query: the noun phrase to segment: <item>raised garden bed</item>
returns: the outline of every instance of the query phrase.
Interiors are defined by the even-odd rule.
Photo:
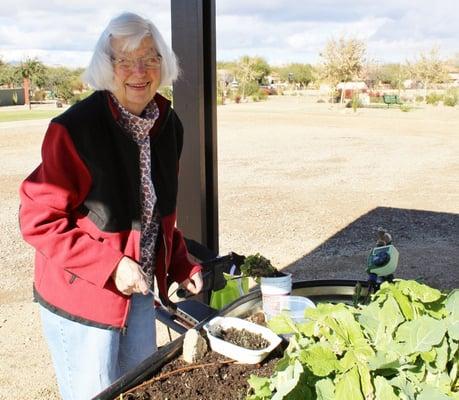
[[[283,348],[279,347],[260,364],[239,364],[214,352],[209,352],[198,362],[194,364],[186,364],[180,356],[160,369],[155,377],[131,391],[125,392],[122,399],[143,400],[183,400],[200,400],[204,399],[221,400],[232,400],[245,399],[249,388],[248,380],[252,374],[264,377],[268,377],[272,375],[275,366],[283,353]]]
[[[168,371],[183,364],[180,357],[183,340],[183,335],[179,338],[165,346],[134,369],[127,373],[108,388],[99,394],[96,398],[101,400],[130,399],[147,399],[156,397],[139,397],[141,393],[131,394],[130,390],[141,385],[164,372],[166,367]],[[359,296],[367,296],[366,282],[361,282],[350,280],[326,280],[324,281],[302,281],[293,283],[292,295],[308,297],[315,302],[341,302],[352,303],[356,295],[355,288],[358,282],[362,288]],[[262,310],[261,292],[257,290],[249,293],[219,312],[221,316],[246,317]],[[259,365],[234,365],[220,366],[212,372],[224,370],[229,373],[243,376],[242,380],[245,389],[243,399],[248,390],[247,379],[253,372],[261,376],[260,371],[268,372],[275,365],[272,355]],[[203,394],[196,398],[203,399],[209,398],[213,400],[220,398],[227,400],[238,399],[238,397],[231,397],[219,384],[212,385],[218,391],[222,391],[222,398],[215,395]],[[227,378],[223,379],[231,386],[237,387],[234,381]],[[185,395],[179,398],[191,400],[191,397]],[[180,386],[184,385],[183,376],[179,380]],[[195,327],[201,329],[206,321]],[[206,380],[208,380],[209,372],[205,372]],[[163,396],[157,398],[163,400],[167,399]],[[209,357],[223,358],[215,355]],[[172,377],[168,377],[168,383]],[[146,393],[142,396],[150,396]],[[195,373],[200,371],[196,369]]]

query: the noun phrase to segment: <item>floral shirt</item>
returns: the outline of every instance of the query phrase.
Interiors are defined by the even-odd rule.
[[[152,180],[151,168],[150,138],[149,133],[159,116],[159,108],[154,100],[151,101],[140,116],[134,115],[122,106],[112,93],[111,97],[120,114],[118,121],[121,127],[129,133],[137,144],[139,148],[140,190],[141,218],[140,258],[140,264],[147,277],[150,287],[153,287],[153,281],[155,261],[155,248],[160,226],[160,219],[156,204],[157,197],[155,191]]]

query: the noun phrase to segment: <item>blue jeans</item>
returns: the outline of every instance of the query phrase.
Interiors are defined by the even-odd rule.
[[[152,295],[133,294],[131,300],[131,305],[127,323],[128,327],[126,335],[122,335],[119,331],[107,330],[89,326],[69,320],[51,312],[44,307],[40,307],[41,317],[44,334],[50,350],[61,396],[65,400],[89,400],[109,386],[117,379],[156,351],[156,336],[154,303]]]

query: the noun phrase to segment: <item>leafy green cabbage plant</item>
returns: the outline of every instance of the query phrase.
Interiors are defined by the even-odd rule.
[[[292,334],[289,345],[271,377],[259,377],[252,375],[249,382],[251,388],[247,400],[293,400],[300,399],[335,400],[428,400],[459,399],[458,367],[459,361],[459,290],[452,291],[448,296],[435,289],[413,281],[401,280],[394,283],[383,283],[379,291],[373,295],[371,303],[356,308],[342,304],[319,303],[316,309],[306,309],[307,321],[296,325],[287,315],[280,315],[270,320],[269,327],[278,334]]]

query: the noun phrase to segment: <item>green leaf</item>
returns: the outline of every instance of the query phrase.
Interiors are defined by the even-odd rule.
[[[422,391],[416,398],[416,400],[450,400],[450,397],[441,392],[438,388],[432,386],[426,385]]]
[[[459,289],[455,289],[448,295],[445,304],[446,309],[448,310],[455,319],[459,319]]]
[[[412,383],[408,380],[406,374],[402,371],[400,371],[398,375],[394,378],[390,380],[389,381],[389,382],[392,386],[397,387],[400,391],[399,396],[406,399],[413,400],[415,399],[416,389]]]
[[[430,363],[434,361],[437,355],[437,353],[435,349],[433,348],[429,351],[420,353],[422,360],[423,360],[427,363]]]
[[[451,382],[456,382],[457,384],[458,375],[458,371],[459,365],[458,364],[459,359],[454,363],[453,364],[449,373],[449,377]]]
[[[411,354],[417,352],[424,352],[429,351],[435,345],[439,344],[446,332],[446,327],[444,321],[436,320],[426,315],[414,320],[403,323],[399,328],[396,335],[396,341],[404,344],[405,354]]]
[[[446,338],[445,336],[439,346],[434,346],[433,351],[434,349],[436,353],[436,357],[435,364],[438,369],[438,370],[442,371],[446,369],[446,365],[448,361],[448,352],[449,348],[448,343]]]
[[[331,349],[327,346],[321,343],[317,343],[308,348],[304,350],[300,353],[300,361],[308,366],[315,375],[321,377],[325,377],[338,368],[338,361],[336,356]]]
[[[442,298],[432,303],[424,303],[423,305],[425,308],[425,312],[429,315],[436,319],[441,319],[446,317],[449,313],[446,309],[445,306],[444,302],[446,298],[446,296],[442,295]]]
[[[438,370],[434,372],[428,371],[427,372],[425,379],[426,384],[430,384],[430,385],[438,388],[442,391],[444,392],[448,392],[451,388],[452,381],[451,383],[451,381],[448,373],[444,371],[438,371]]]
[[[378,400],[397,400],[399,399],[395,393],[393,388],[384,377],[378,376],[376,376],[374,381],[375,387],[375,399]]]
[[[402,293],[410,297],[414,301],[419,301],[423,303],[430,303],[439,300],[443,294],[439,290],[435,289],[423,284],[417,282],[413,280],[401,280],[396,282],[396,285]]]
[[[383,334],[382,325],[380,322],[380,311],[381,309],[379,303],[373,302],[366,306],[362,309],[357,317],[358,321],[368,334],[373,341],[377,341],[379,336]]]
[[[314,335],[315,331],[315,322],[313,321],[307,321],[305,322],[297,323],[297,328],[304,336],[309,337],[316,336]]]
[[[275,393],[272,398],[272,400],[281,400],[296,387],[299,381],[300,377],[303,372],[303,368],[301,364],[298,360],[295,360],[294,364],[282,371],[278,371],[272,379],[272,383],[275,389]]]
[[[414,308],[412,303],[407,296],[402,293],[402,292],[395,288],[394,288],[392,292],[395,299],[399,305],[400,308],[406,320],[413,320],[414,316]]]
[[[459,321],[448,322],[448,333],[450,337],[457,341],[459,341]]]
[[[327,378],[326,379],[322,379],[316,382],[315,386],[316,390],[317,400],[334,400],[335,398],[334,394],[335,388],[335,387],[331,379]]]
[[[305,317],[311,320],[322,322],[326,319],[325,318],[337,312],[347,309],[347,306],[341,303],[336,304],[326,303],[319,303],[316,308],[310,308],[306,309],[305,313]]]
[[[301,384],[299,384],[289,393],[283,398],[286,400],[315,400],[316,398],[309,387]]]
[[[396,352],[386,351],[380,351],[374,356],[369,358],[368,363],[370,370],[393,369],[397,369],[401,366],[399,356]]]
[[[385,335],[392,335],[395,331],[398,326],[405,321],[405,319],[402,314],[398,304],[394,298],[389,297],[384,303],[381,309],[381,314],[380,312],[381,320],[380,318],[381,323],[385,326]]]
[[[454,357],[457,352],[458,352],[459,346],[459,342],[455,340],[451,337],[448,337],[449,353],[448,361],[451,361]]]
[[[347,400],[351,399],[354,400],[364,400],[364,398],[360,388],[360,379],[359,374],[357,368],[352,368],[352,369],[341,375],[337,384],[336,383],[335,398],[337,400]]]
[[[388,297],[381,306],[377,303],[371,303],[367,306],[363,308],[358,317],[358,320],[372,340],[374,345],[378,350],[389,347],[393,340],[393,335],[396,329],[405,319],[403,316],[397,303],[393,297]]]
[[[363,394],[365,399],[372,398],[374,389],[373,390],[372,380],[371,376],[370,371],[367,365],[363,363],[358,363],[357,366],[360,378],[360,381]]]
[[[455,340],[459,340],[459,290],[455,289],[450,293],[446,299],[445,303],[445,307],[449,313],[448,317],[446,318],[448,325],[448,332],[449,336]]]
[[[282,313],[275,316],[268,321],[267,326],[273,331],[277,334],[284,334],[299,333],[299,332],[290,316]]]
[[[409,365],[409,364],[403,366],[402,368],[405,368],[406,377],[414,384],[417,386],[418,385],[422,382],[424,381],[426,374],[426,364],[421,360],[423,359],[416,359],[416,363],[414,364]]]
[[[268,397],[272,396],[272,392],[269,387],[270,381],[270,379],[266,377],[259,377],[255,375],[251,375],[249,379],[247,381],[254,393],[253,394],[261,398]]]

